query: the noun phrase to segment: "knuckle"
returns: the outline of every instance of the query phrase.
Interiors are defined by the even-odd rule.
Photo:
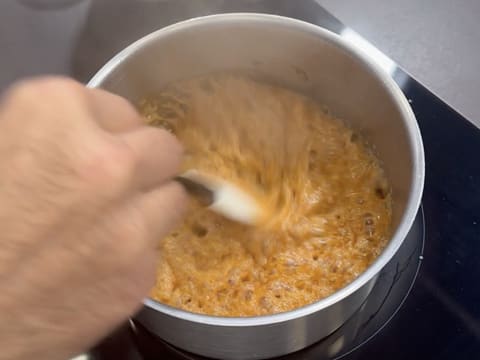
[[[184,149],[182,145],[176,136],[167,131],[163,129],[159,129],[159,134],[162,138],[163,141],[168,144],[170,151],[174,154],[179,156],[183,155],[184,151]]]
[[[39,123],[38,119],[41,119],[42,124],[49,123],[63,123],[66,117],[70,117],[74,114],[78,115],[84,113],[87,103],[87,98],[85,91],[81,85],[70,79],[55,77],[46,77],[19,81],[10,87],[1,99],[5,113],[15,115],[10,118],[20,116],[25,121],[31,124]]]
[[[43,77],[30,80],[23,80],[16,83],[11,87],[8,94],[9,94],[11,98],[32,99],[32,98],[37,99],[40,95],[42,100],[47,96],[67,96],[73,93],[78,94],[82,93],[82,86],[70,79],[61,77]]]
[[[137,161],[135,153],[125,144],[113,141],[107,141],[102,144],[93,148],[83,155],[79,165],[80,171],[91,187],[105,194],[117,195],[126,191],[132,183]]]

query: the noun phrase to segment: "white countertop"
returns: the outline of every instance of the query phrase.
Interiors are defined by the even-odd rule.
[[[383,0],[316,0],[344,23],[355,30],[395,61],[403,68],[459,112],[480,127],[480,73],[477,69],[480,65],[480,0]]]

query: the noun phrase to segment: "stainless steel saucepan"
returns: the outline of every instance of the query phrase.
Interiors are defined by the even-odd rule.
[[[424,180],[424,156],[421,137],[414,115],[405,97],[388,74],[337,35],[311,24],[283,17],[258,14],[223,14],[188,20],[157,31],[137,41],[118,54],[103,67],[88,84],[93,87],[101,87],[121,95],[135,102],[150,92],[163,87],[170,82],[216,71],[241,70],[308,94],[329,108],[334,115],[344,119],[374,145],[377,153],[383,163],[393,191],[393,235],[388,245],[376,261],[358,278],[332,295],[315,303],[288,312],[267,316],[240,318],[217,317],[195,314],[167,306],[145,298],[143,309],[135,318],[147,329],[172,344],[193,353],[220,359],[260,359],[282,355],[304,348],[328,335],[341,326],[359,307],[369,294],[376,281],[378,273],[395,254],[410,229],[420,204]]]

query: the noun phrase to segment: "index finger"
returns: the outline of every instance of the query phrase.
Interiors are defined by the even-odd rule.
[[[88,98],[95,121],[103,129],[112,133],[121,133],[131,131],[145,124],[144,123],[143,119],[132,104],[127,100],[120,96],[101,89],[95,89],[91,88],[87,90],[89,95]]]
[[[145,126],[135,130],[121,135],[121,139],[128,145],[135,155],[136,163],[134,178],[137,186],[143,190],[147,190],[157,186],[171,179],[179,173],[183,154],[183,148],[175,136],[165,130],[149,126]]]

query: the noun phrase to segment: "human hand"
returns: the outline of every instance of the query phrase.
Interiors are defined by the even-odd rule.
[[[139,115],[126,100],[101,90],[87,88],[71,80],[56,78],[46,78],[19,83],[6,93],[0,108],[0,359],[66,359],[88,348],[137,310],[154,281],[156,258],[155,246],[179,218],[185,206],[185,194],[181,186],[171,180],[176,173],[181,159],[181,147],[174,137],[164,130],[144,126]]]

